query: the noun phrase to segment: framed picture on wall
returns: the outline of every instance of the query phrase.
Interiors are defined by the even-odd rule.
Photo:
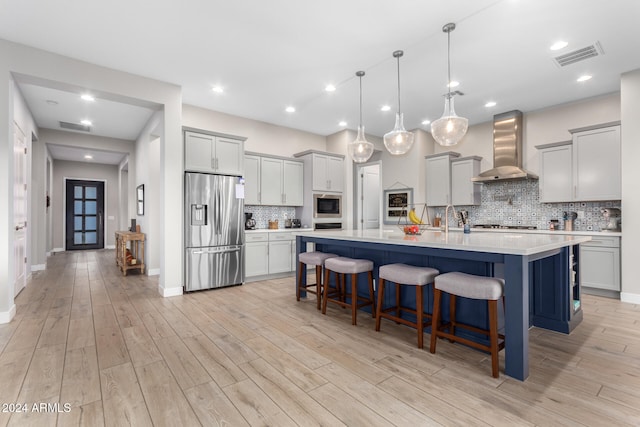
[[[137,195],[137,215],[141,216],[144,215],[144,184],[142,184],[137,187],[136,193]]]
[[[413,188],[400,188],[398,189],[392,189],[384,190],[384,224],[397,224],[400,217],[407,216],[407,206],[413,204]]]

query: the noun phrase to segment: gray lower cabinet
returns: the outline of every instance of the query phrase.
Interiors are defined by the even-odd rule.
[[[620,292],[621,288],[620,271],[620,238],[616,236],[593,236],[591,241],[580,245],[580,277],[582,289],[587,288],[608,291]]]
[[[245,267],[245,276],[248,278],[276,274],[289,273],[295,270],[295,266],[296,245],[295,238],[291,232],[250,232],[245,234],[246,238],[245,258],[246,262]]]

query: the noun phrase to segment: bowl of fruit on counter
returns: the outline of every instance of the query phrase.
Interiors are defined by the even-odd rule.
[[[426,204],[407,205],[407,215],[399,218],[398,227],[403,231],[405,235],[421,235],[423,231],[429,227],[430,223]]]

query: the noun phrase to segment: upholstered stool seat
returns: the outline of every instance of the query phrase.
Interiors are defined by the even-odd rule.
[[[390,264],[379,267],[379,282],[377,306],[377,314],[375,330],[380,332],[381,319],[386,318],[416,328],[418,336],[418,348],[423,348],[423,329],[431,324],[431,315],[423,310],[423,301],[424,295],[423,290],[424,286],[434,282],[434,278],[440,273],[437,269],[426,267],[421,267],[402,264]],[[401,306],[401,288],[406,286],[414,287],[416,294],[416,310]],[[395,282],[395,305],[385,309],[382,308],[384,297],[386,281]],[[401,317],[402,312],[407,312],[416,315],[416,323]],[[393,311],[395,314],[388,313]],[[427,320],[423,320],[426,316]]]
[[[504,346],[504,335],[498,333],[498,322],[497,303],[499,299],[504,299],[504,280],[498,278],[479,276],[458,272],[451,272],[436,276],[435,281],[433,319],[430,348],[430,353],[435,353],[437,338],[441,337],[473,347],[490,353],[492,362],[492,374],[494,378],[499,378],[499,368],[498,353]],[[473,299],[488,300],[489,330],[486,330],[456,322],[456,296]],[[487,346],[454,334],[456,326],[465,329],[488,336],[491,343]],[[448,293],[450,297],[450,319],[448,323],[440,324],[441,313],[440,304],[442,292]]]
[[[366,306],[371,305],[372,316],[375,317],[374,291],[373,288],[373,277],[372,273],[374,266],[372,261],[364,259],[355,259],[344,257],[333,257],[325,260],[325,278],[323,292],[322,309],[322,313],[326,314],[327,303],[330,302],[346,308],[350,307],[352,311],[352,324],[356,326],[357,309]],[[357,276],[361,273],[368,273],[369,298],[358,295],[357,288]],[[331,272],[336,273],[336,287],[341,290],[337,293],[339,298],[331,298],[329,291],[329,281]],[[351,295],[350,302],[346,302],[346,277],[348,274],[351,278]]]
[[[317,304],[317,309],[321,309],[322,283],[322,270],[325,260],[331,258],[338,256],[335,254],[315,251],[313,252],[304,252],[299,254],[298,259],[298,272],[296,290],[296,295],[297,301],[300,301],[300,294],[303,289],[307,292],[314,294],[316,294]],[[303,273],[306,269],[303,267],[307,265],[315,266],[316,278],[316,283],[303,285]]]

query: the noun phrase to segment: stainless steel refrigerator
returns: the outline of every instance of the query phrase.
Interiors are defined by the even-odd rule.
[[[191,291],[228,286],[243,283],[245,279],[244,262],[244,241],[243,192],[237,185],[242,185],[240,177],[193,173],[185,173],[185,233],[184,237],[185,247],[185,291]]]

